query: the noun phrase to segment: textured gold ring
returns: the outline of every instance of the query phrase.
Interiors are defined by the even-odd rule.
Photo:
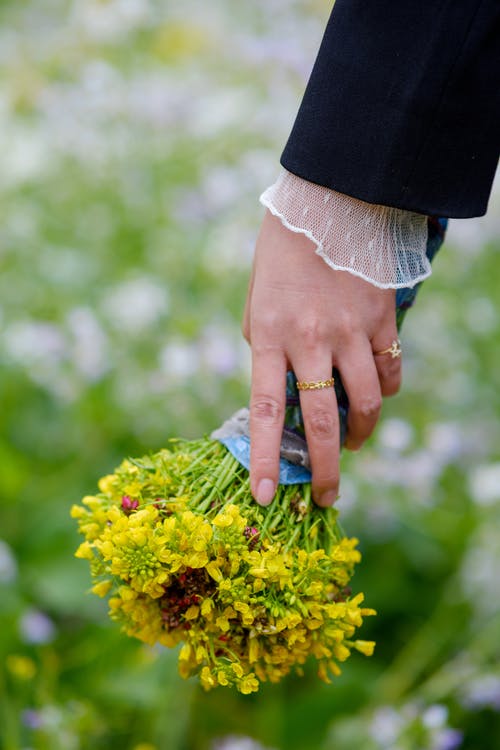
[[[374,352],[374,355],[377,356],[386,354],[390,354],[393,359],[401,357],[402,352],[401,343],[399,339],[397,339],[392,341],[391,346],[383,350],[378,352]]]
[[[326,388],[334,386],[335,381],[333,377],[326,380],[310,381],[296,381],[296,385],[299,390],[317,390]]]

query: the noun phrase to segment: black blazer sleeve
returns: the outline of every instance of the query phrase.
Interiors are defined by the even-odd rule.
[[[422,213],[453,217],[479,216],[485,213],[499,154],[500,126],[500,0],[336,0],[299,112],[280,161],[289,171],[308,180],[371,203],[393,206]]]

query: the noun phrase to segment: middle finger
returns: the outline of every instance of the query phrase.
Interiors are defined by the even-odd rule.
[[[330,387],[312,390],[299,390],[301,407],[312,472],[312,491],[315,502],[322,507],[334,504],[338,494],[339,476],[339,457],[340,443],[338,409],[334,387]],[[294,372],[299,382],[323,382],[332,377],[332,366],[331,355],[312,360],[293,362]]]

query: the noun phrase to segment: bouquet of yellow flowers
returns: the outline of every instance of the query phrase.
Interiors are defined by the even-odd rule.
[[[72,512],[85,539],[75,554],[90,561],[94,593],[109,597],[110,613],[127,634],[148,643],[173,647],[180,643],[179,668],[182,677],[197,674],[207,690],[218,685],[233,685],[243,693],[255,692],[262,681],[276,682],[293,669],[299,671],[310,655],[317,660],[322,679],[341,673],[338,664],[346,659],[353,648],[370,656],[374,643],[356,639],[355,633],[365,615],[375,614],[362,606],[363,594],[352,596],[348,584],[361,554],[356,550],[357,540],[342,537],[335,509],[319,509],[311,500],[310,485],[280,485],[271,508],[258,507],[251,495],[247,471],[224,445],[209,438],[197,441],[172,441],[169,448],[139,460],[125,460],[115,473],[99,480],[99,494],[83,498],[83,504],[74,506]]]
[[[347,659],[353,649],[371,656],[375,643],[355,637],[364,616],[376,613],[362,606],[363,594],[351,595],[349,584],[356,563],[360,560],[356,539],[347,539],[340,530],[336,510],[318,508],[311,500],[310,472],[299,400],[293,373],[289,372],[279,485],[272,505],[262,509],[251,496],[248,472],[250,446],[247,409],[240,411],[210,438],[194,441],[171,441],[168,448],[138,460],[126,459],[114,473],[99,480],[99,493],[85,498],[71,510],[85,539],[75,554],[90,561],[94,594],[109,596],[110,616],[120,623],[127,634],[152,645],[158,643],[171,648],[183,643],[178,655],[181,676],[197,675],[206,690],[218,685],[233,686],[245,694],[257,691],[261,681],[277,682],[292,670],[299,672],[309,656],[318,661],[318,674],[324,681],[340,673],[339,663]],[[431,261],[443,241],[447,220],[429,217],[427,256]],[[417,287],[397,289],[396,317],[399,328],[416,295]],[[346,432],[348,401],[339,374],[334,371],[342,443]]]

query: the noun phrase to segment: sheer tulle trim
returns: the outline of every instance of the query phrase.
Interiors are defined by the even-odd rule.
[[[292,231],[304,234],[316,245],[316,253],[333,269],[347,271],[380,288],[392,288],[411,287],[431,275],[431,267],[425,253],[427,240],[427,216],[395,208],[370,204],[307,181],[282,169],[276,182],[261,195],[260,202],[279,218],[285,227]]]

